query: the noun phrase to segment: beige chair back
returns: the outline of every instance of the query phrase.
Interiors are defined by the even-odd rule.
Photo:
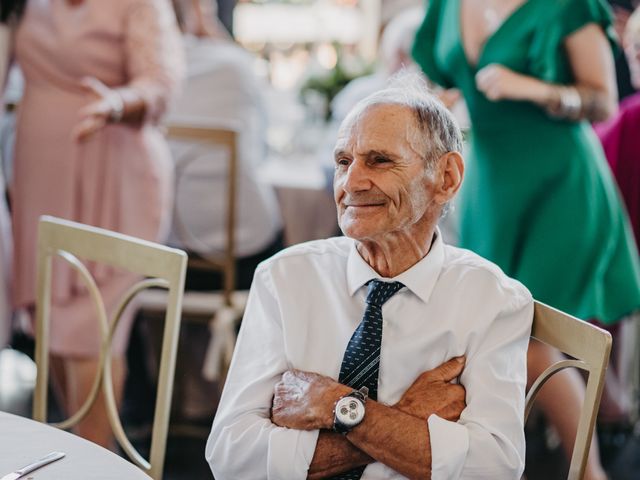
[[[36,363],[38,367],[34,397],[33,418],[43,422],[47,422],[47,399],[50,320],[49,316],[52,286],[52,258],[59,257],[71,266],[83,280],[94,302],[102,336],[99,362],[100,366],[87,400],[73,416],[55,426],[65,429],[71,428],[86,416],[101,389],[104,395],[109,420],[117,440],[131,460],[155,480],[162,477],[180,323],[180,315],[186,267],[186,254],[182,251],[106,230],[43,215],[40,220],[38,234],[36,321]],[[145,459],[133,446],[125,434],[118,412],[112,386],[110,352],[111,339],[122,313],[137,293],[151,287],[160,287],[168,290],[167,303],[151,444],[149,460]],[[113,317],[109,323],[101,295],[94,279],[80,259],[122,269],[145,277],[126,292]]]
[[[531,336],[542,342],[558,349],[571,358],[556,363],[547,368],[536,380],[531,387],[526,397],[525,422],[528,417],[539,390],[550,377],[557,372],[570,367],[581,369],[587,373],[586,393],[582,409],[568,475],[568,480],[579,480],[583,477],[604,383],[604,377],[608,364],[612,343],[611,335],[606,331],[539,302],[535,302],[534,317]]]
[[[220,257],[194,258],[189,258],[189,268],[220,271],[223,275],[223,286],[224,301],[227,306],[231,306],[233,302],[233,293],[236,273],[235,264],[235,241],[238,171],[237,130],[227,127],[192,126],[185,124],[172,124],[167,126],[167,137],[171,139],[207,144],[217,147],[223,146],[228,152],[228,168],[226,196],[226,248]],[[181,221],[179,209],[175,208],[174,213],[174,223],[176,227],[176,234],[187,239],[186,229]],[[176,171],[178,177],[181,170],[187,168],[189,163],[197,157],[187,158],[180,160],[176,159]]]

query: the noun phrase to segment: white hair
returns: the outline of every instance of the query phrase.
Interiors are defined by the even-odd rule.
[[[350,122],[355,116],[359,116],[368,108],[375,105],[393,104],[407,107],[414,113],[419,131],[423,135],[428,149],[424,154],[426,165],[430,169],[440,157],[446,153],[454,151],[458,152],[462,151],[463,139],[461,131],[454,117],[438,98],[431,93],[426,82],[422,76],[417,73],[403,69],[391,77],[386,87],[372,94],[360,101],[356,105],[345,119],[344,123]]]

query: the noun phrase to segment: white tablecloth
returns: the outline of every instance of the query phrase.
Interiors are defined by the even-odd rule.
[[[0,477],[21,468],[53,451],[60,451],[66,453],[66,457],[33,472],[25,477],[34,480],[110,480],[116,479],[137,480],[147,480],[151,478],[134,465],[108,450],[72,434],[26,418],[0,412]]]

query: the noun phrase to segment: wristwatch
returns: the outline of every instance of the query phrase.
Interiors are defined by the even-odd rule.
[[[339,399],[336,403],[334,411],[334,423],[333,430],[344,435],[345,435],[355,427],[361,423],[365,415],[365,405],[368,394],[368,387],[363,387],[358,390],[355,390]]]

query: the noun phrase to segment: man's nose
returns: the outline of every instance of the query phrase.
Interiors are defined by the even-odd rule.
[[[344,190],[350,193],[360,191],[371,189],[371,182],[369,169],[367,167],[363,162],[355,160],[351,163],[344,175],[343,182],[342,182]]]

